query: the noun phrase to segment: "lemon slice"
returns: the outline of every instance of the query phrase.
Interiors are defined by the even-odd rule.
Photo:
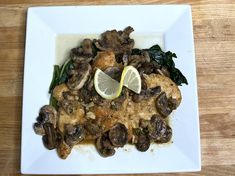
[[[141,79],[138,71],[135,67],[131,66],[126,66],[123,71],[121,76],[121,80],[120,83],[109,76],[99,69],[96,70],[94,78],[94,85],[95,89],[100,96],[106,99],[114,99],[118,97],[121,93],[123,85],[124,86],[133,91],[136,93],[140,93],[141,89]]]
[[[99,69],[97,69],[95,73],[94,80],[94,85],[97,92],[100,96],[106,99],[112,99],[116,98],[120,95],[122,87],[119,82],[113,79],[109,76]]]
[[[133,91],[134,91],[134,92],[139,94],[141,90],[141,79],[140,75],[138,71],[135,67],[131,66],[126,66],[123,71],[122,74],[121,80],[120,83],[122,87],[122,85],[124,86]]]

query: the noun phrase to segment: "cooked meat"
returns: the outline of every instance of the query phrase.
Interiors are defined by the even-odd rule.
[[[65,131],[64,135],[65,134],[64,138],[66,143],[71,147],[77,144],[82,141],[85,137],[85,130],[83,126],[78,124],[79,125],[75,125],[67,124],[65,126]]]
[[[181,93],[177,85],[169,78],[162,75],[152,73],[152,74],[149,75],[143,74],[144,77],[148,88],[153,88],[159,86],[161,87],[161,91],[165,92],[167,97],[168,98],[173,97],[171,98],[175,100],[175,107],[178,107],[181,101],[182,97],[181,98]]]
[[[82,106],[79,102],[76,110],[77,111],[75,111],[71,114],[67,114],[65,110],[61,107],[59,108],[58,113],[59,111],[58,127],[61,132],[64,132],[64,126],[67,124],[73,124],[71,125],[79,124],[83,123],[85,120],[84,115],[85,117],[85,111],[83,105]]]
[[[67,114],[72,114],[75,110],[76,112],[76,110],[78,106],[78,101],[74,100],[67,100],[65,99],[61,101],[60,104],[63,109],[64,109]]]
[[[158,143],[165,143],[169,141],[171,139],[172,135],[172,131],[171,129],[161,117],[157,115],[153,115],[151,118],[150,123],[150,125],[148,125],[148,134],[150,139]]]
[[[95,139],[100,136],[103,131],[101,126],[97,124],[98,123],[94,120],[90,119],[88,120],[84,123],[84,127],[86,131],[87,137],[87,138],[91,139]]]
[[[44,135],[45,133],[45,131],[43,127],[43,124],[47,123],[51,123],[52,124],[54,128],[56,128],[57,120],[57,112],[55,108],[49,105],[47,105],[43,106],[40,110],[38,118],[37,116],[37,121],[33,126],[35,133],[40,135]]]
[[[70,91],[65,91],[67,92],[63,92],[63,96],[64,100],[73,101],[78,101],[79,99],[78,94],[77,96],[77,92],[73,91],[74,92]]]
[[[124,87],[122,91],[120,96],[117,98],[113,100],[112,100],[111,104],[110,108],[111,106],[111,109],[118,111],[119,110],[122,108],[124,102],[127,98],[127,89]]]
[[[111,156],[115,154],[114,146],[111,143],[108,136],[108,133],[107,132],[103,134],[96,140],[96,148],[101,156],[106,157]]]
[[[81,63],[83,64],[79,64],[75,69],[70,72],[70,77],[67,83],[67,86],[70,88],[68,89],[74,90],[78,90],[82,88],[88,79],[89,77],[89,75],[91,71],[91,67],[89,63]]]
[[[109,138],[113,146],[118,147],[122,147],[127,143],[128,137],[128,133],[127,129],[124,125],[120,123],[116,123],[109,131]]]
[[[86,112],[86,117],[85,115],[86,119],[93,119],[93,121],[96,117],[94,113],[92,112]]]
[[[130,33],[134,31],[132,27],[131,28],[130,26],[123,30],[125,31],[118,31],[114,30],[110,31],[107,31],[101,34],[101,39],[97,40],[94,41],[95,44],[97,48],[103,51],[113,51],[115,54],[131,53],[131,51],[134,45],[134,40],[129,38]]]
[[[71,152],[72,148],[67,144],[63,141],[62,144],[61,142],[57,148],[57,153],[60,158],[65,159],[66,159]]]
[[[64,97],[63,93],[65,92],[69,92],[69,90],[66,84],[62,83],[64,84],[61,84],[57,86],[53,89],[53,97],[58,101],[60,101],[64,99]]]
[[[111,51],[101,51],[103,52],[98,52],[94,60],[92,67],[94,68],[98,68],[102,70],[104,70],[108,68],[109,67],[113,67],[117,66],[117,65],[114,53]]]

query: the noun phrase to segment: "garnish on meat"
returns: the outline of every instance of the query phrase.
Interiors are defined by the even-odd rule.
[[[89,141],[94,144],[99,154],[104,157],[109,157],[114,155],[118,147],[123,147],[127,144],[135,145],[137,150],[143,152],[147,151],[152,143],[162,144],[171,141],[172,135],[172,129],[168,122],[170,114],[180,105],[182,97],[179,87],[183,84],[188,84],[187,80],[180,70],[176,67],[173,58],[176,58],[176,54],[169,51],[165,52],[156,44],[148,49],[142,49],[134,48],[134,40],[129,35],[135,30],[130,26],[122,31],[112,30],[102,33],[99,39],[84,39],[81,44],[70,51],[69,57],[62,66],[55,65],[52,80],[49,88],[50,98],[49,105],[45,105],[40,109],[39,114],[33,126],[35,133],[42,136],[42,141],[45,147],[50,150],[56,149],[59,157],[65,159],[70,155],[72,148],[76,145],[80,145]],[[122,86],[118,91],[118,96],[114,95],[113,98],[103,98],[96,88],[96,82],[95,75],[98,71],[116,83],[116,86]],[[136,77],[132,77],[135,72]],[[132,78],[137,80],[133,82]],[[138,83],[137,89],[135,84]]]

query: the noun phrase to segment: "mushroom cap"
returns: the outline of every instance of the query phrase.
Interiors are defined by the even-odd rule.
[[[85,131],[83,126],[79,124],[78,125],[74,125],[69,124],[65,125],[65,141],[68,145],[72,147],[73,146],[77,144],[82,141],[85,137]]]
[[[114,147],[111,143],[108,137],[108,133],[107,132],[103,133],[98,139],[97,137],[96,144],[96,148],[100,155],[104,157],[106,157],[113,156],[115,153]]]
[[[116,147],[122,147],[127,143],[128,139],[128,133],[127,129],[124,125],[120,123],[116,123],[109,131],[109,138],[113,146],[114,145]]]

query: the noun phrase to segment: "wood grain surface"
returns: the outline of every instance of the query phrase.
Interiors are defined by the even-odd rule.
[[[211,176],[235,176],[235,0],[220,0],[216,1],[202,0],[199,1],[195,0],[186,1],[180,0],[171,0],[167,1],[159,0],[117,0],[113,1],[105,0],[92,0],[88,1],[82,0],[78,1],[72,0],[0,0],[0,175],[20,175],[20,146],[22,95],[23,69],[24,57],[26,9],[31,6],[60,5],[83,5],[106,4],[191,4],[192,8],[197,68],[200,118],[201,138],[202,160],[202,171],[195,173],[159,174],[163,176],[168,175],[175,175],[196,176],[200,175]]]

